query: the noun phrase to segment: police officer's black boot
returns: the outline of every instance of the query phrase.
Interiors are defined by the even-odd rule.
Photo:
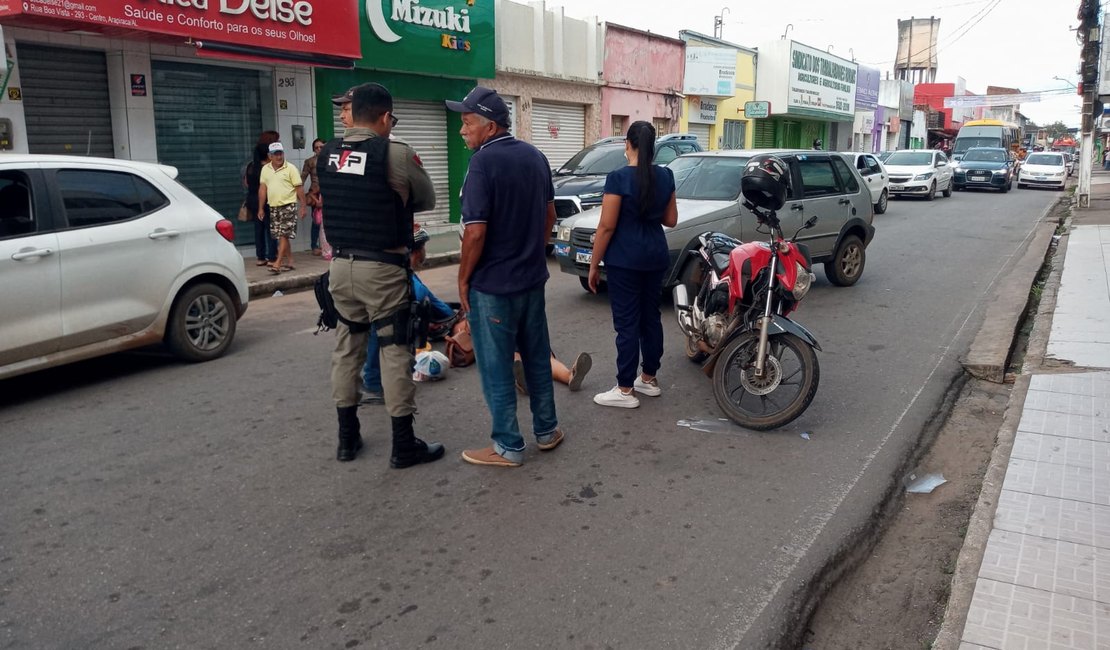
[[[336,457],[338,461],[351,461],[355,459],[359,450],[364,446],[360,433],[360,425],[357,415],[357,405],[349,407],[337,407],[338,425],[338,445]]]
[[[390,461],[390,466],[397,469],[406,468],[418,464],[432,462],[443,457],[445,450],[441,443],[427,443],[415,437],[413,426],[414,416],[410,414],[402,417],[392,417],[392,451]]]

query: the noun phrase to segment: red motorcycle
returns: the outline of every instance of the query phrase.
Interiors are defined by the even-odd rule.
[[[781,160],[768,155],[754,157],[747,165],[742,180],[745,207],[755,214],[769,241],[743,243],[722,233],[708,232],[700,235],[685,248],[697,265],[672,292],[678,322],[685,336],[687,357],[696,362],[704,362],[703,371],[712,378],[715,400],[731,421],[751,429],[766,430],[783,426],[801,415],[813,400],[819,384],[819,365],[815,350],[822,350],[812,334],[788,317],[807,294],[815,279],[808,249],[795,241],[801,232],[814,226],[818,217],[812,217],[789,239],[785,238],[775,211],[783,206],[789,184],[789,173]],[[691,304],[688,287],[698,291]]]

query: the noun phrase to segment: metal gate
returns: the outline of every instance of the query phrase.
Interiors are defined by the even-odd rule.
[[[253,148],[263,128],[261,113],[260,73],[254,70],[167,61],[153,60],[152,65],[152,91],[158,161],[179,168],[178,180],[199,197],[236,225],[236,244],[244,245],[254,241],[253,222],[237,222],[236,215],[245,195],[241,180],[245,165],[251,161]]]
[[[17,47],[17,57],[20,74],[29,152],[35,154],[60,154],[114,157],[114,143],[105,54],[100,51],[61,48],[19,43]]]
[[[411,146],[420,158],[433,183],[436,195],[436,208],[430,212],[417,213],[415,220],[425,226],[440,226],[430,230],[434,233],[443,231],[449,224],[450,216],[449,168],[446,110],[442,103],[394,100],[394,113],[399,121],[392,131],[393,135]],[[333,107],[334,132],[338,138],[343,134],[344,128],[339,118],[339,107]]]
[[[545,154],[551,167],[558,168],[582,149],[585,145],[585,108],[581,105],[567,105],[532,102],[532,116],[531,143]]]
[[[725,120],[724,124],[721,148],[730,150],[739,149],[744,149],[745,145],[746,127],[746,122],[739,120]]]
[[[716,148],[711,140],[710,131],[712,125],[708,124],[690,123],[688,129],[689,135],[694,135],[697,139],[698,143],[703,149],[708,150]]]
[[[776,146],[775,135],[775,122],[770,119],[754,119],[753,147],[757,149],[773,148]]]

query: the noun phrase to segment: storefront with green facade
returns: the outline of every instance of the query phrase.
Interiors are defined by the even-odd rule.
[[[768,117],[755,120],[753,141],[754,148],[811,148],[815,140],[821,140],[825,149],[843,148],[851,136],[857,83],[858,67],[856,63],[792,41],[780,40],[760,46],[757,62],[756,99],[770,104]]]
[[[417,220],[435,234],[451,230],[460,219],[459,194],[471,154],[459,135],[461,116],[444,109],[444,100],[461,98],[476,85],[476,79],[495,77],[495,0],[453,0],[443,9],[432,9],[404,0],[372,0],[360,4],[360,32],[362,57],[352,70],[319,69],[316,75],[316,101],[318,113],[318,137],[326,140],[343,133],[331,100],[332,96],[360,83],[377,82],[388,88],[394,97],[394,115],[399,120],[393,134],[413,146],[431,177],[437,193],[437,210],[417,215]]]

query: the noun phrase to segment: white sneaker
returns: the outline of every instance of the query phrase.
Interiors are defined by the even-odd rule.
[[[643,381],[641,376],[637,376],[634,382],[634,391],[645,395],[654,397],[661,395],[661,390],[658,384],[657,378],[653,378],[648,382]]]
[[[615,386],[611,390],[595,395],[594,402],[598,405],[622,408],[637,408],[639,405],[639,401],[634,392],[626,394],[621,391],[619,387]]]

